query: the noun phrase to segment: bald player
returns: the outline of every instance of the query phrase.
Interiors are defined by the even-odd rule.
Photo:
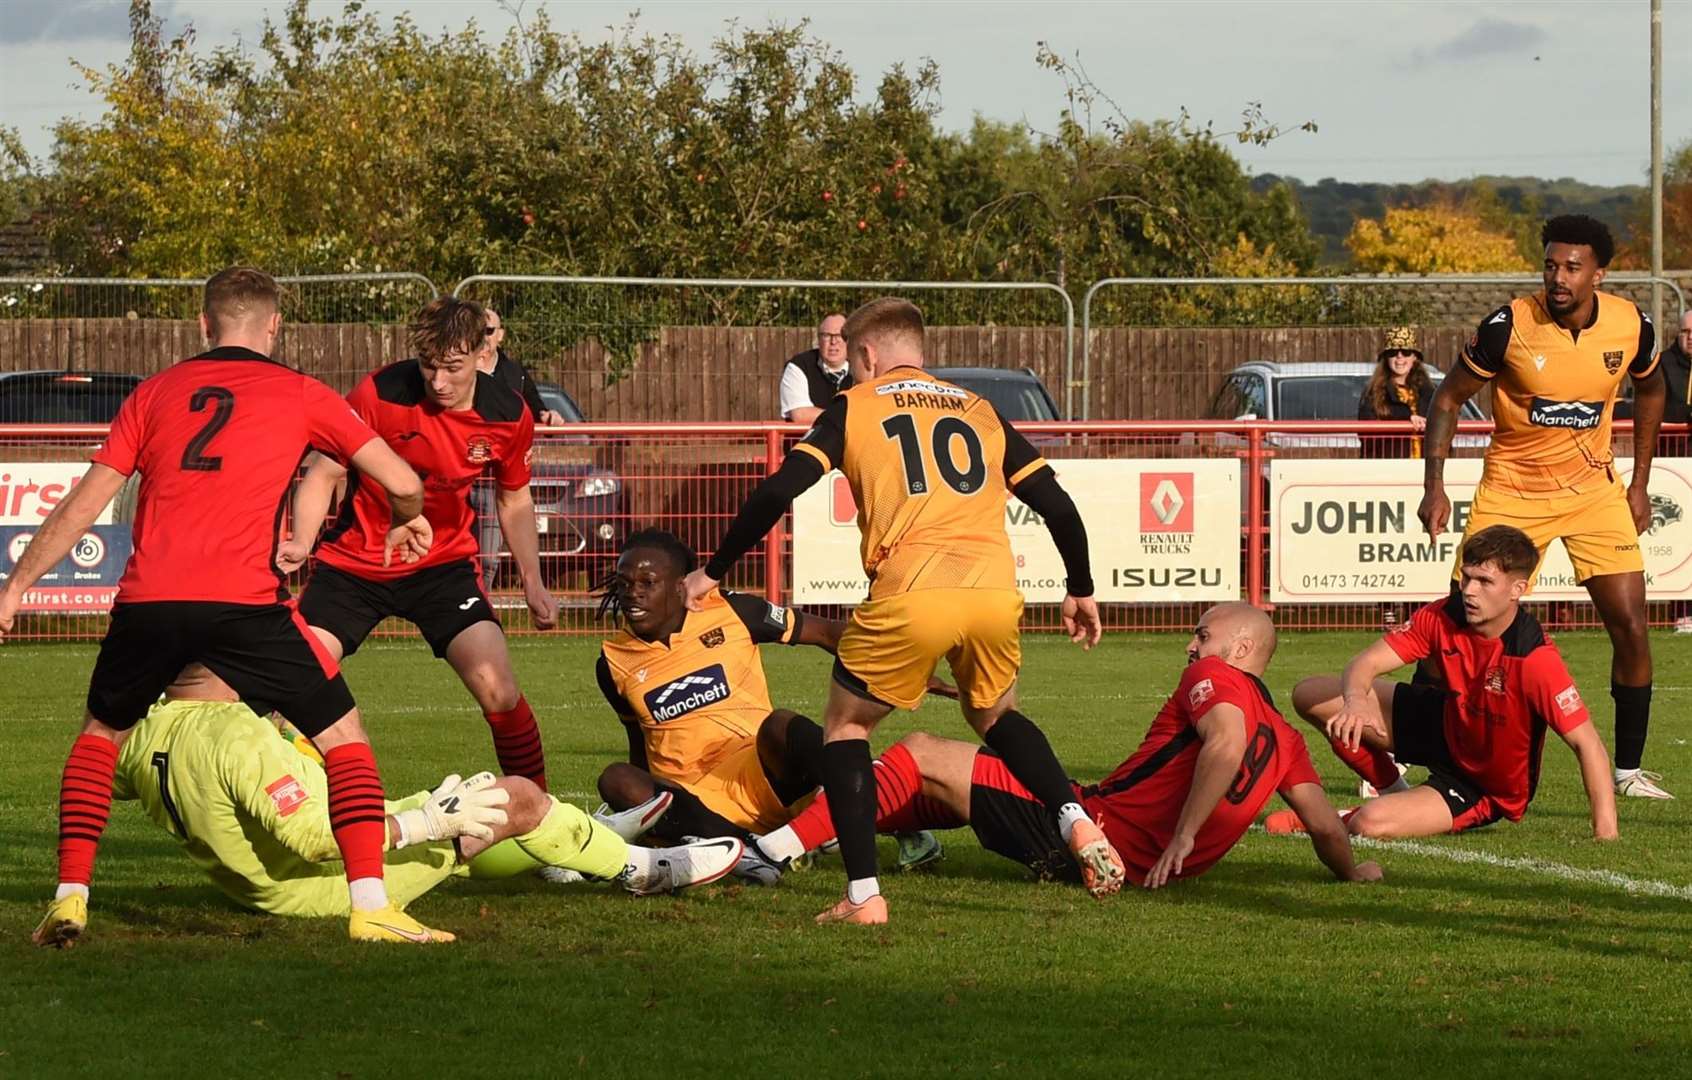
[[[1253,823],[1273,792],[1281,795],[1309,833],[1318,857],[1341,881],[1379,881],[1382,871],[1374,862],[1355,864],[1345,826],[1323,792],[1301,736],[1281,718],[1261,678],[1275,652],[1277,636],[1268,615],[1244,603],[1227,603],[1211,608],[1199,620],[1187,647],[1189,666],[1137,749],[1100,784],[1072,785],[1075,797],[1123,856],[1129,881],[1157,889],[1173,878],[1198,876],[1221,859]],[[1081,881],[1080,869],[1041,803],[1013,777],[991,749],[916,732],[897,743],[876,762],[878,831],[971,827],[985,848],[1022,864],[1042,879]],[[787,859],[820,846],[834,835],[827,802],[820,799],[788,825],[758,841],[767,857]]]

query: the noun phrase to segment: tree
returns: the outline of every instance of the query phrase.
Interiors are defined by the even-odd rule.
[[[1358,219],[1345,241],[1359,272],[1377,274],[1497,273],[1532,270],[1533,265],[1520,252],[1517,237],[1488,224],[1480,207],[1448,204],[1420,208],[1390,207],[1380,220]]]
[[[480,271],[588,276],[1047,281],[1072,291],[1103,276],[1308,271],[1318,254],[1293,195],[1283,184],[1257,194],[1226,140],[1266,142],[1283,134],[1252,104],[1235,131],[1219,132],[1188,120],[1132,121],[1073,64],[1042,48],[1036,60],[1063,80],[1066,103],[1051,134],[982,120],[963,136],[936,129],[937,68],[891,66],[870,88],[805,26],[729,27],[703,56],[629,24],[603,43],[554,30],[543,10],[491,46],[472,22],[457,32],[427,36],[404,16],[385,23],[351,1],[338,16],[313,17],[305,0],[291,0],[278,22],[265,21],[258,50],[197,48],[191,30],[168,41],[147,0],[131,0],[131,52],[124,63],[82,74],[106,104],[98,119],[58,125],[52,173],[43,180],[56,254],[67,268],[89,275],[197,276],[239,260],[293,273],[417,270],[443,286]],[[638,295],[579,289],[544,314],[562,340],[591,330],[625,363],[649,327],[708,319],[717,324],[776,321],[788,299],[765,290],[696,289],[686,303],[672,291]],[[1050,299],[1017,299],[987,316],[961,292],[924,302],[941,319],[1007,322],[1050,317]],[[807,298],[814,303],[849,303],[853,295]]]
[[[1664,160],[1663,225],[1663,267],[1677,271],[1692,266],[1692,139],[1688,139],[1673,150]],[[1651,265],[1651,211],[1648,187],[1629,213],[1629,236],[1617,260],[1630,268],[1648,270]]]
[[[1096,86],[1078,62],[1060,57],[1042,44],[1037,61],[1064,81],[1066,103],[1053,133],[1040,135],[1024,127],[978,121],[967,140],[950,145],[955,160],[947,176],[962,176],[964,196],[945,208],[944,220],[959,230],[953,264],[957,270],[979,276],[1048,280],[1066,288],[1108,276],[1204,275],[1222,272],[1223,262],[1235,257],[1242,235],[1258,251],[1278,251],[1277,267],[1294,273],[1314,266],[1316,249],[1288,189],[1280,185],[1261,195],[1252,192],[1248,176],[1221,143],[1224,138],[1263,144],[1283,134],[1254,104],[1243,113],[1239,130],[1225,133],[1193,126],[1187,117],[1147,123],[1128,119],[1123,109]]]
[[[93,123],[65,122],[56,131],[56,247],[80,272],[191,276],[240,258],[291,271],[351,271],[404,266],[445,282],[489,267],[512,272],[693,276],[767,273],[876,276],[919,263],[928,238],[916,212],[929,179],[908,168],[907,143],[930,138],[935,70],[888,71],[870,102],[856,102],[854,75],[832,51],[797,27],[729,31],[703,59],[669,40],[625,32],[602,45],[552,31],[543,13],[490,50],[475,27],[431,39],[402,16],[388,27],[350,2],[340,18],[311,18],[304,0],[292,0],[280,26],[266,22],[259,57],[230,48],[199,56],[190,33],[166,43],[145,0],[134,0],[128,63],[83,74],[107,106]]]

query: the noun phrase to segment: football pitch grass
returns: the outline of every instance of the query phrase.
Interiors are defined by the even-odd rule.
[[[1205,877],[1097,902],[1075,887],[1035,884],[962,831],[945,833],[946,859],[935,871],[885,878],[893,920],[886,929],[816,928],[811,921],[843,888],[836,856],[769,889],[724,885],[639,901],[609,887],[452,881],[411,907],[424,921],[459,933],[457,945],[421,949],[350,944],[342,922],[262,918],[232,907],[134,804],[116,804],[97,867],[88,938],[70,953],[36,950],[27,941],[52,885],[57,776],[81,708],[92,648],[5,644],[0,660],[0,1076],[373,1076],[1342,1075],[1686,1075],[1692,1052],[1692,647],[1660,634],[1649,764],[1681,802],[1622,801],[1619,843],[1595,844],[1572,754],[1551,736],[1540,794],[1522,824],[1362,851],[1385,867],[1383,885],[1334,883],[1304,841],[1252,832]],[[1135,746],[1185,663],[1181,635],[1112,635],[1090,655],[1051,635],[1027,639],[1022,699],[1076,778],[1099,779]],[[392,794],[493,765],[490,738],[470,699],[420,642],[376,642],[347,664]],[[595,688],[592,639],[518,640],[517,671],[542,723],[553,791],[585,803],[599,767],[624,753],[624,736]],[[1368,634],[1286,634],[1267,682],[1284,710],[1298,676],[1338,669]],[[814,649],[764,649],[774,702],[819,717],[828,664]],[[1608,641],[1593,633],[1558,638],[1609,742]],[[952,703],[931,699],[918,714],[895,714],[878,734],[877,750],[913,728],[969,737]],[[1337,804],[1355,803],[1355,780],[1314,737],[1311,752]]]

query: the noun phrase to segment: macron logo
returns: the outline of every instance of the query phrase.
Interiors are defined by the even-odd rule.
[[[697,670],[645,694],[645,704],[654,722],[661,723],[682,717],[693,711],[724,701],[729,697],[730,689],[723,666],[716,664]]]

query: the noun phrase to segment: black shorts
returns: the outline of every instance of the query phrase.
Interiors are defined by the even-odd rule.
[[[1413,682],[1399,684],[1394,692],[1391,718],[1394,759],[1401,763],[1421,765],[1429,769],[1429,776],[1422,786],[1431,787],[1441,795],[1454,819],[1453,832],[1489,825],[1502,816],[1493,800],[1452,757],[1446,740],[1444,722],[1447,692],[1439,686]]]
[[[985,849],[1026,866],[1039,880],[1081,881],[1080,871],[1058,829],[1055,816],[1021,784],[995,752],[985,748],[978,751],[972,769],[969,824]]]
[[[299,611],[309,625],[331,632],[341,643],[343,656],[351,656],[382,620],[393,615],[417,625],[437,658],[443,658],[452,640],[464,630],[484,620],[499,625],[472,559],[422,569],[391,581],[368,580],[319,563],[299,600]]]
[[[184,667],[197,660],[216,674],[257,712],[279,711],[307,737],[316,736],[354,709],[354,701],[334,660],[290,605],[253,605],[192,601],[123,603],[115,606],[90,682],[87,703],[89,714],[108,726],[125,731],[135,725]]]

